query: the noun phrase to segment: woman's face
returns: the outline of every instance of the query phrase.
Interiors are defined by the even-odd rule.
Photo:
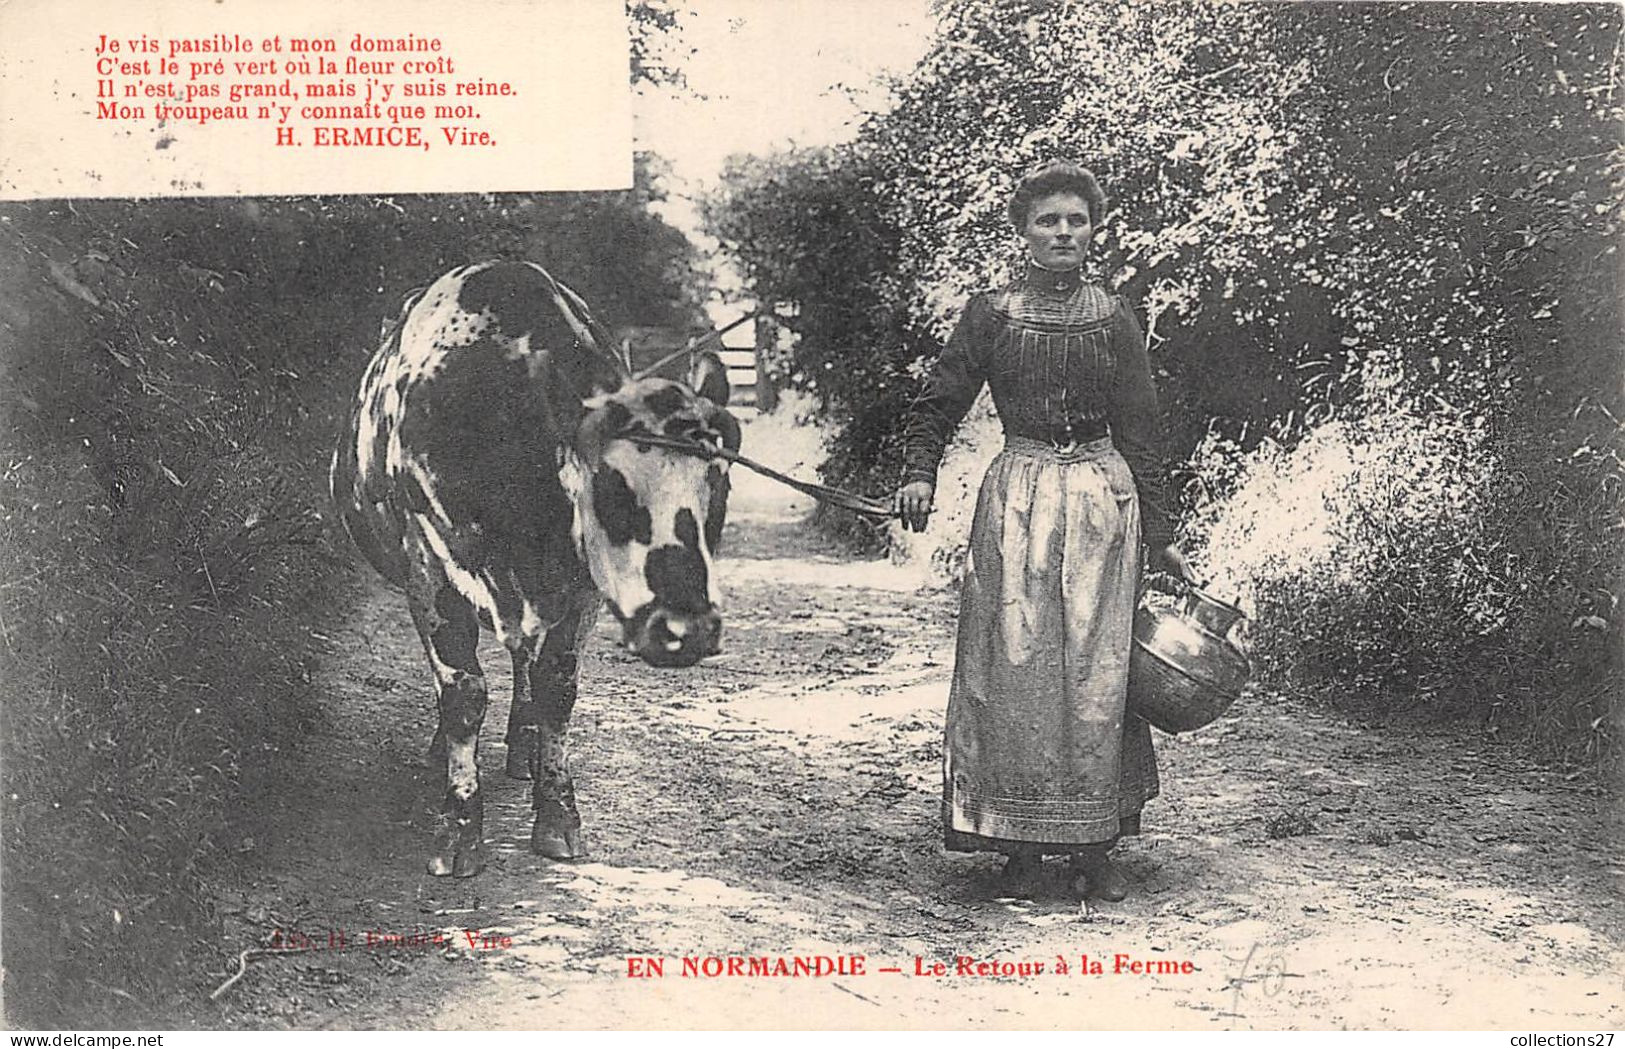
[[[1030,209],[1021,233],[1028,245],[1033,259],[1040,265],[1050,269],[1065,270],[1081,265],[1084,251],[1093,235],[1088,204],[1081,196],[1070,193],[1059,193],[1037,199]]]

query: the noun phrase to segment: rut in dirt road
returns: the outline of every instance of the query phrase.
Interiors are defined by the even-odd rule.
[[[1121,848],[1135,890],[1123,904],[1079,907],[1058,868],[1038,901],[995,899],[996,858],[943,853],[938,822],[940,738],[953,640],[955,599],[895,565],[854,560],[801,523],[806,504],[737,474],[720,570],[727,602],[723,654],[687,671],[652,670],[618,648],[604,622],[586,653],[570,745],[589,858],[557,865],[529,853],[527,785],[502,779],[505,657],[491,644],[482,652],[494,689],[480,760],[488,778],[489,870],[463,882],[420,873],[437,787],[421,759],[433,729],[419,651],[398,598],[369,583],[354,615],[325,629],[334,647],[324,678],[329,714],[303,758],[312,774],[291,785],[258,850],[266,877],[243,891],[244,935],[277,919],[348,934],[346,947],[262,962],[230,999],[223,1022],[244,1026],[1196,1027],[1619,1026],[1625,1022],[1618,855],[1607,835],[1604,795],[1455,733],[1366,729],[1279,696],[1250,695],[1220,724],[1183,738],[1158,737],[1165,793],[1146,808],[1146,834]],[[684,976],[684,965],[732,956],[862,958],[863,973],[817,977]],[[422,939],[382,949],[357,945],[367,931]]]

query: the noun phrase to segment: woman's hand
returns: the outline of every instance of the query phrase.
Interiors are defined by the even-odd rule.
[[[893,496],[893,511],[900,516],[906,529],[916,532],[924,532],[931,511],[935,485],[928,481],[912,481],[900,487]]]
[[[1160,548],[1153,548],[1151,555],[1152,566],[1177,577],[1188,583],[1195,584],[1197,580],[1195,574],[1177,543],[1170,543]]]

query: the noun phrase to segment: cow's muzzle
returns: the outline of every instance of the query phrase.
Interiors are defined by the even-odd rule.
[[[706,656],[720,652],[721,617],[713,610],[696,613],[680,612],[655,609],[628,630],[627,646],[649,664],[660,667],[685,667],[693,665]]]

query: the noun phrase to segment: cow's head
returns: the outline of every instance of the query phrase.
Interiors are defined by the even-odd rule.
[[[564,460],[560,476],[573,505],[572,533],[594,581],[622,625],[625,644],[649,663],[660,666],[687,666],[718,650],[721,625],[713,561],[724,520],[728,490],[728,461],[635,442],[640,433],[737,451],[740,438],[738,422],[725,410],[728,388],[725,370],[714,355],[704,354],[695,365],[686,384],[660,378],[630,379],[613,392],[591,397]]]

